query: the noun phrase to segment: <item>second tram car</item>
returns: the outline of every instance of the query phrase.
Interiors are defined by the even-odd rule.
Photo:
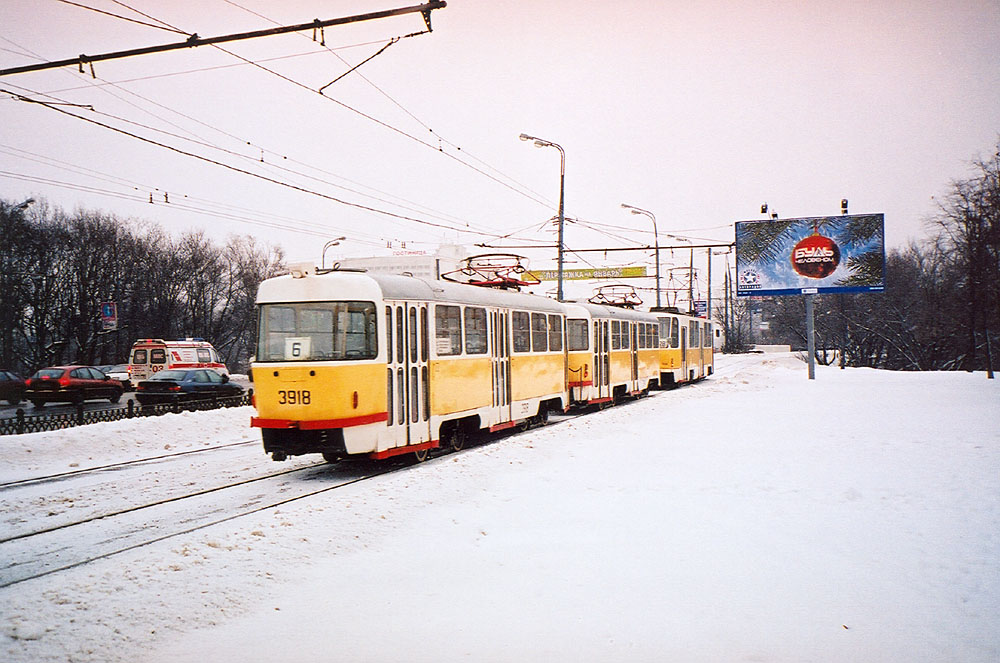
[[[567,324],[573,331],[570,336],[567,371],[568,383],[573,401],[590,405],[602,405],[646,393],[659,384],[659,365],[657,333],[658,319],[651,314],[630,309],[591,303],[566,303]]]

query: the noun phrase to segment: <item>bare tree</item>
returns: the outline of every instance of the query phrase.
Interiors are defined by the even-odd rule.
[[[964,306],[961,315],[964,322],[965,345],[960,361],[961,367],[969,369],[980,368],[985,364],[992,372],[992,353],[991,340],[1000,330],[1000,250],[1000,141],[998,141],[993,157],[989,159],[978,159],[973,162],[973,174],[970,178],[953,182],[949,194],[940,205],[940,211],[933,223],[939,232],[937,240],[942,249],[950,258],[954,269],[963,276],[958,290]],[[979,361],[982,352],[985,361]]]

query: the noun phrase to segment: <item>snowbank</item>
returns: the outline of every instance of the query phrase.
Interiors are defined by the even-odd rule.
[[[104,422],[67,429],[0,437],[0,448],[3,452],[4,462],[0,469],[0,482],[4,482],[101,466],[163,454],[208,447],[229,442],[254,439],[260,435],[248,427],[253,408],[248,406],[203,412],[170,413],[155,417],[140,417],[113,422]]]

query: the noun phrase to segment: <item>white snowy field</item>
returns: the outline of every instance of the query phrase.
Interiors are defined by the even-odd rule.
[[[6,661],[245,661],[668,661],[991,662],[1000,660],[1000,385],[979,373],[902,373],[818,367],[816,381],[807,381],[805,364],[790,354],[718,357],[718,375],[699,384],[510,438],[74,569],[0,589],[0,658]],[[4,458],[0,481],[47,473],[249,437],[249,408],[96,425],[58,432],[0,438]]]

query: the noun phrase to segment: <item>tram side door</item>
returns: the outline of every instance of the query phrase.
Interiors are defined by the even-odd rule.
[[[430,431],[429,372],[429,350],[427,306],[420,304],[408,304],[405,308],[404,333],[403,344],[404,360],[397,368],[397,385],[402,399],[398,413],[400,422],[405,424],[405,445],[411,445],[429,441],[431,437]],[[402,312],[403,307],[397,307],[397,311]]]
[[[630,353],[631,361],[631,382],[630,391],[638,391],[639,388],[638,383],[639,378],[638,373],[638,351],[639,347],[637,333],[639,324],[630,322],[629,327]]]
[[[594,320],[594,384],[597,398],[605,398],[610,397],[609,375],[610,369],[609,336],[609,323],[605,320]]]
[[[390,446],[401,446],[407,444],[408,434],[408,416],[407,393],[408,372],[407,361],[408,353],[406,327],[406,314],[407,308],[405,304],[387,302],[386,311],[386,323],[388,328],[387,369],[387,405],[388,415],[387,424],[390,430],[391,440]]]
[[[510,421],[512,415],[511,410],[512,390],[510,380],[509,314],[507,311],[494,310],[490,312],[491,334],[491,354],[493,397],[493,406],[498,415],[497,423]]]
[[[681,353],[680,368],[681,366],[681,381],[684,382],[688,381],[689,377],[688,372],[688,338],[687,334],[688,330],[687,325],[682,324],[680,327]]]

